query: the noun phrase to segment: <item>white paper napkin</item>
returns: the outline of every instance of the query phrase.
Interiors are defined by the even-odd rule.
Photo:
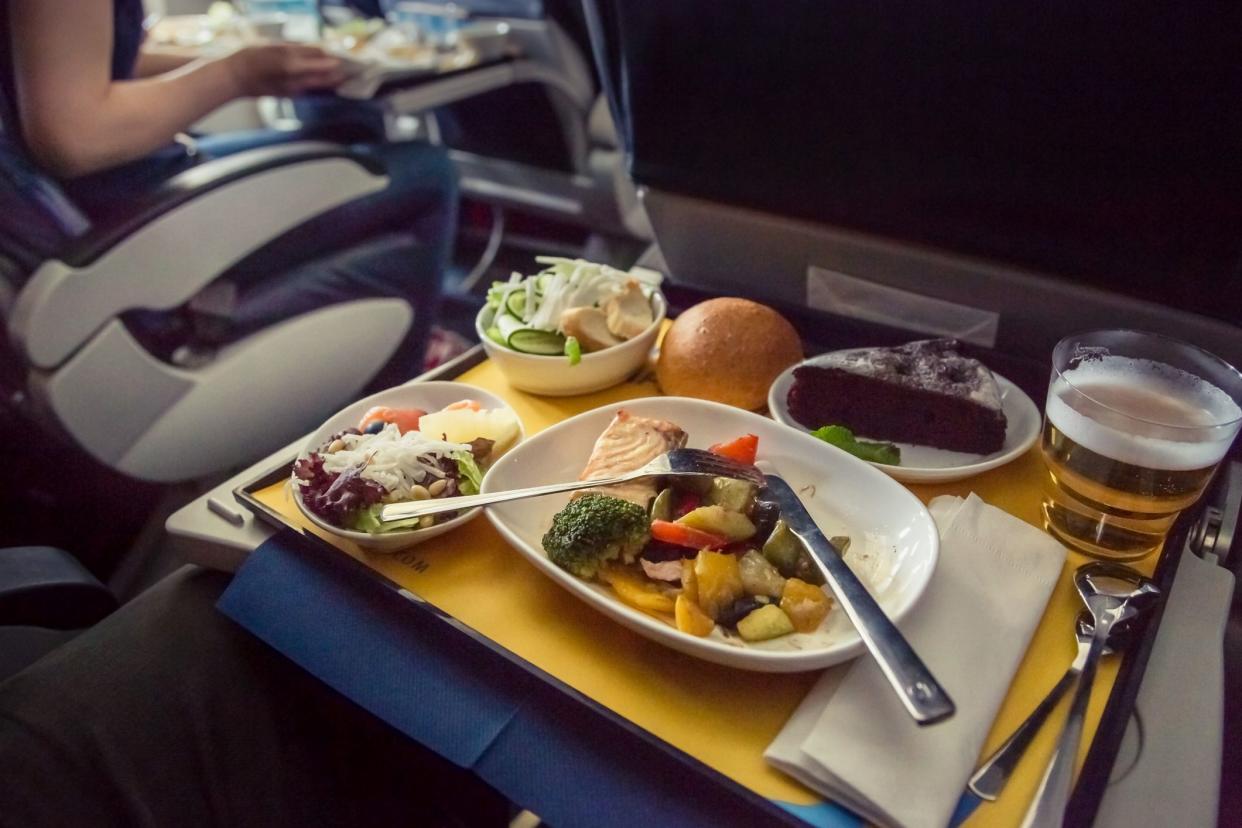
[[[938,828],[947,825],[976,763],[984,741],[1061,572],[1066,555],[1064,548],[1044,532],[986,503],[973,494],[969,498],[939,497],[929,507],[941,534],[940,560],[924,595],[899,627],[956,703],[956,715],[938,724],[920,728],[909,716],[871,657],[825,672],[765,753],[766,760],[819,792],[877,823],[906,828]]]

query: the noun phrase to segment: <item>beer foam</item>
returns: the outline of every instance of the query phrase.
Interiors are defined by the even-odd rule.
[[[1156,469],[1178,471],[1199,469],[1214,465],[1225,455],[1238,431],[1242,410],[1225,392],[1205,380],[1165,364],[1147,360],[1110,356],[1083,363],[1053,380],[1046,408],[1049,421],[1066,436],[1095,453],[1129,464]],[[1083,400],[1077,389],[1083,389],[1090,398],[1092,390],[1132,391],[1138,389],[1150,396],[1163,397],[1172,404],[1165,409],[1180,408],[1186,413],[1185,421],[1150,424],[1151,416],[1140,409],[1120,412],[1147,422],[1124,421],[1104,405]],[[1066,399],[1077,401],[1088,413],[1076,409]]]

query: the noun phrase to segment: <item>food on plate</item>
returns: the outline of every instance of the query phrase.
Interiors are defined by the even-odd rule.
[[[901,455],[899,447],[892,443],[874,442],[859,440],[850,429],[840,425],[828,425],[811,432],[813,436],[852,454],[866,461],[888,465],[900,465]]]
[[[596,492],[589,492],[583,496],[572,499],[568,505],[554,516],[551,527],[543,537],[542,544],[550,560],[578,577],[591,579],[609,562],[633,563],[650,539],[650,525],[646,510],[636,503]]]
[[[647,463],[670,450],[685,447],[686,433],[674,424],[665,421],[637,416],[621,408],[597,440],[579,479],[584,481],[611,477],[640,468]],[[655,480],[647,479],[610,487],[601,487],[598,491],[636,503],[646,509],[657,492]]]
[[[978,454],[990,454],[1003,448],[1007,423],[996,378],[978,361],[960,354],[954,339],[916,341],[899,347],[858,349],[829,355],[797,368],[787,399],[790,417],[812,430],[828,424],[840,425],[866,437]]]
[[[715,635],[750,643],[797,633],[811,633],[822,627],[833,601],[824,591],[822,574],[806,549],[781,520],[777,509],[752,483],[728,478],[699,479],[670,477],[641,487],[600,488],[575,497],[555,516],[541,542],[549,560],[576,577],[606,584],[621,602],[666,621],[682,632],[699,637]],[[582,479],[609,476],[638,469],[662,452],[685,445],[686,435],[676,424],[652,418],[635,417],[622,409],[597,440]],[[753,464],[760,446],[756,435],[744,435],[710,448],[723,456]],[[850,539],[839,537],[832,541],[844,555]]]
[[[370,45],[371,40],[385,29],[383,20],[376,18],[355,18],[336,25],[323,27],[323,41],[325,46],[355,53],[364,53]]]
[[[422,415],[418,429],[427,434],[450,442],[469,443],[478,437],[493,441],[496,457],[516,443],[520,433],[517,420],[511,412],[506,409],[483,410],[479,408],[449,407],[439,412]]]
[[[475,401],[462,401],[430,415],[419,410],[376,407],[367,411],[357,426],[332,435],[314,451],[294,462],[293,479],[303,505],[315,515],[337,528],[372,533],[424,528],[452,519],[453,513],[382,523],[377,514],[384,504],[478,493],[484,470],[517,439],[520,431],[515,415],[506,409],[485,410]]]
[[[645,271],[641,278],[629,272],[582,260],[553,257],[537,257],[536,262],[547,266],[537,274],[527,277],[515,272],[508,282],[495,282],[488,295],[488,304],[495,311],[486,335],[499,345],[527,354],[568,357],[571,364],[577,363],[582,355],[604,350],[636,337],[651,327],[655,320],[652,298],[659,282],[649,281]]]
[[[386,423],[392,423],[396,425],[401,433],[419,430],[420,419],[428,413],[420,409],[395,409],[383,406],[375,406],[368,410],[360,420],[358,428],[364,433],[376,433],[381,430]]]
[[[665,394],[703,398],[751,410],[764,407],[770,385],[781,372],[803,359],[802,347],[796,331],[788,321],[773,309],[746,299],[725,297],[705,301],[688,309],[675,320],[663,339],[657,366],[657,379]]]

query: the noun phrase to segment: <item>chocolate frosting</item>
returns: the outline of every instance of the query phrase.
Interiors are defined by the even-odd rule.
[[[949,338],[912,342],[898,347],[861,349],[825,355],[811,362],[818,367],[833,368],[901,385],[969,399],[988,408],[1001,411],[1000,388],[990,371],[977,360],[957,353],[958,342]]]

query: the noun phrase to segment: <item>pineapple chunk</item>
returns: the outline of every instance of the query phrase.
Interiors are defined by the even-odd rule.
[[[458,443],[469,443],[479,437],[495,441],[490,459],[495,460],[516,442],[520,433],[518,421],[514,414],[507,409],[473,410],[466,408],[457,408],[423,415],[419,421],[419,430],[429,438],[445,440]]]
[[[819,587],[795,578],[790,578],[785,583],[780,602],[780,607],[789,617],[797,631],[807,633],[815,631],[830,611],[833,600]]]

